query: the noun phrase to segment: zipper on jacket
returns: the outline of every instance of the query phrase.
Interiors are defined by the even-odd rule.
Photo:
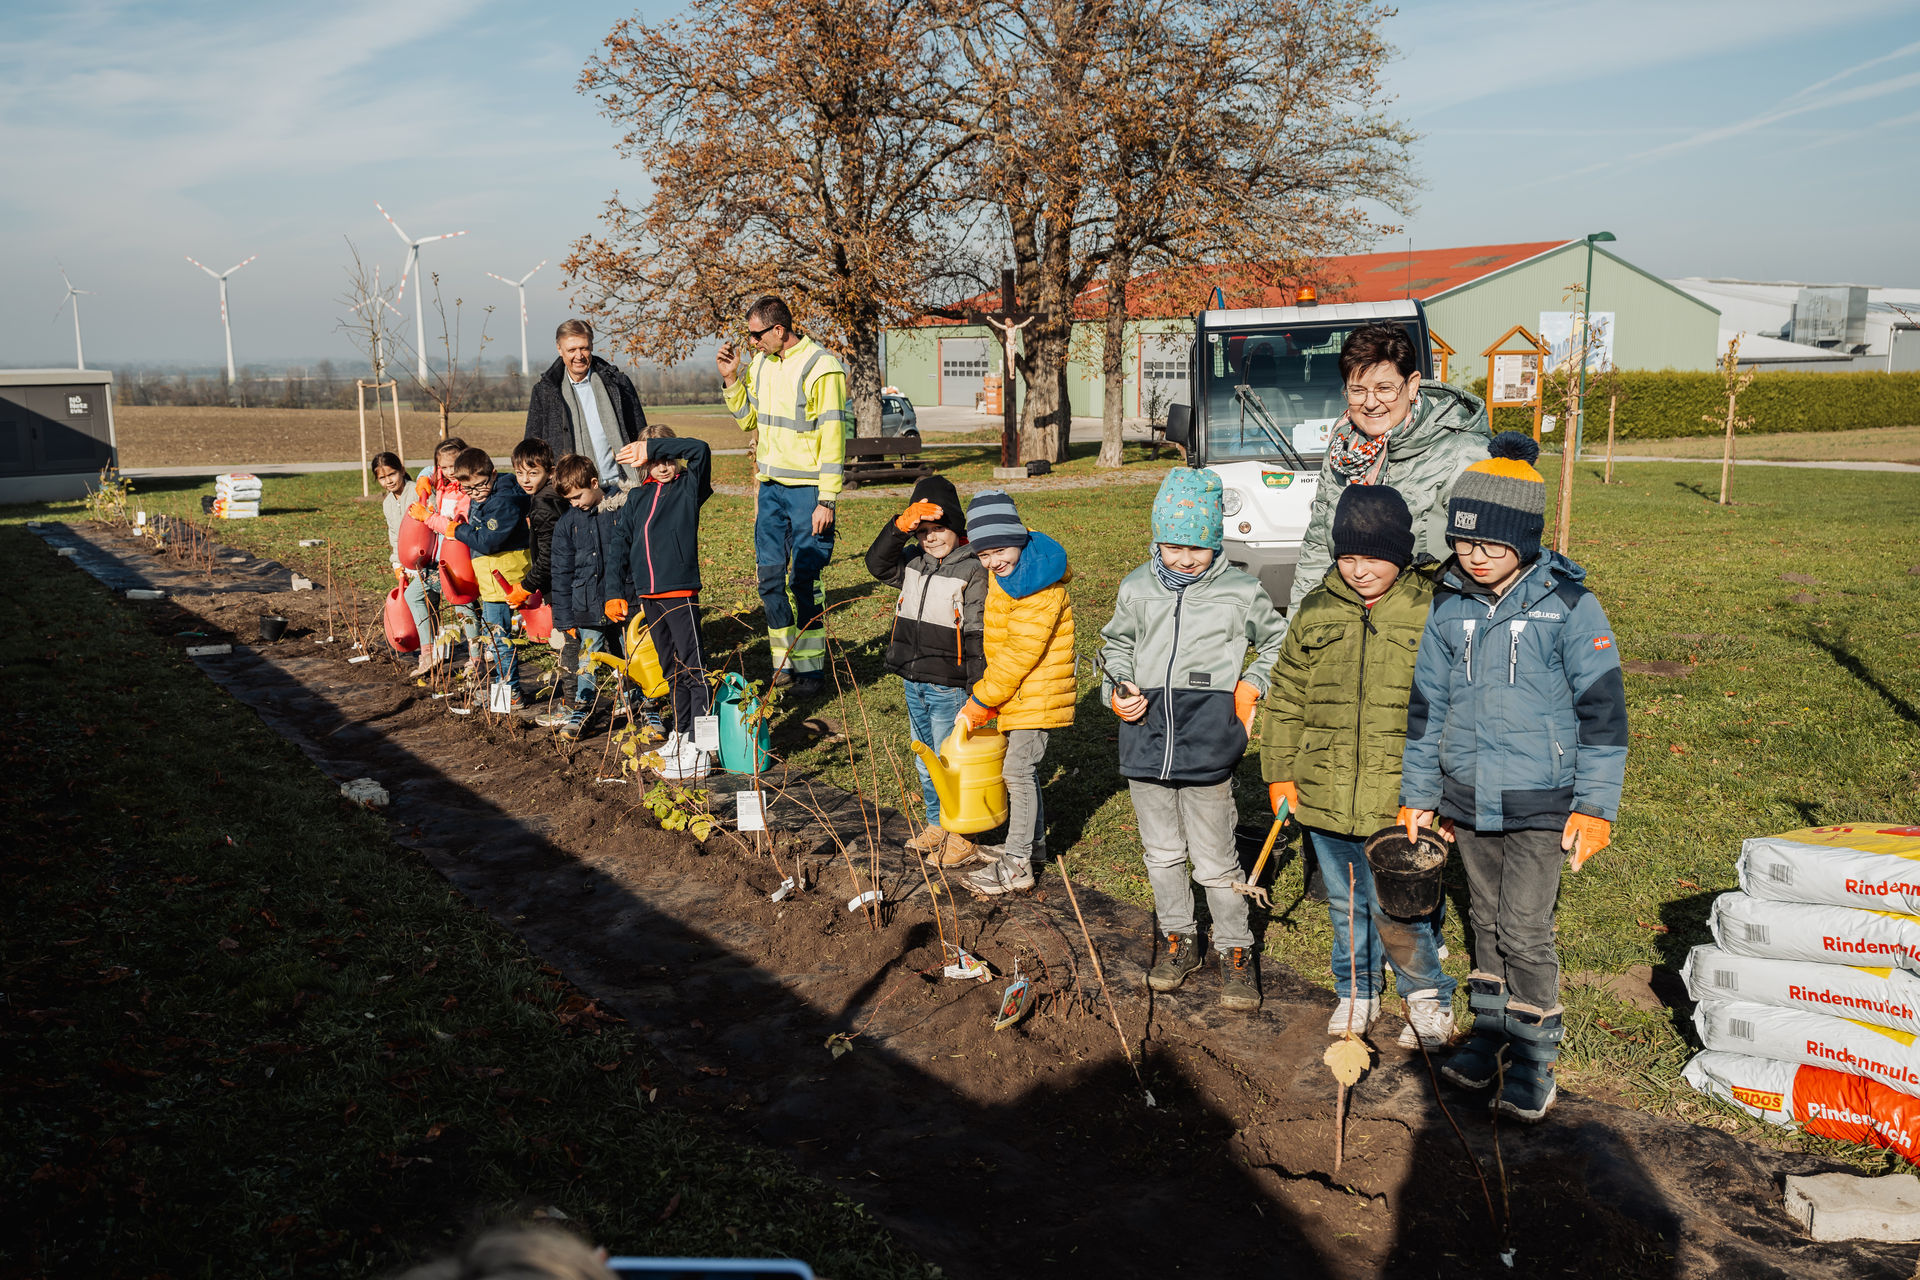
[[[651,557],[651,536],[652,524],[657,511],[659,497],[660,497],[664,487],[655,482],[653,500],[646,519],[643,523],[643,545],[649,573],[649,594],[655,589],[657,584],[657,575]]]
[[[1467,683],[1472,684],[1472,656],[1473,642],[1476,625],[1475,619],[1464,619],[1463,626],[1465,636],[1464,661]]]
[[[1176,591],[1176,600],[1173,615],[1174,629],[1163,684],[1163,696],[1165,727],[1165,747],[1160,780],[1169,780],[1173,761],[1174,729],[1172,714],[1172,681],[1178,650],[1181,616],[1185,588]]]
[[[1363,624],[1355,695],[1356,721],[1354,760],[1354,778],[1350,802],[1350,814],[1358,814],[1358,789],[1362,768],[1364,709],[1364,680],[1368,635],[1377,631],[1371,620],[1370,609],[1362,602],[1361,613]]]
[[[1509,684],[1513,685],[1516,681],[1517,658],[1518,640],[1526,625],[1526,621],[1517,619],[1510,622],[1509,670]]]
[[[956,665],[964,670],[964,650],[962,628],[963,619],[961,606],[957,598],[953,608],[953,620],[956,637]]]

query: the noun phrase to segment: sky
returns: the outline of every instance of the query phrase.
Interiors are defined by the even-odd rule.
[[[528,343],[536,369],[549,359],[552,328],[569,313],[557,265],[617,189],[632,198],[647,186],[638,166],[615,155],[616,129],[576,87],[580,69],[619,18],[668,19],[679,4],[581,1],[548,10],[496,0],[419,0],[292,7],[199,0],[190,5],[100,0],[10,12],[0,58],[0,338],[0,368],[71,365],[75,349],[60,266],[78,289],[88,364],[218,365],[224,360],[217,286],[185,258],[220,269],[259,255],[228,282],[238,363],[357,362],[339,322],[349,240],[392,281],[407,250],[374,206],[379,201],[413,237],[468,231],[422,250],[446,297],[465,299],[470,333],[487,305],[488,361],[519,355],[515,293],[485,273],[517,278],[547,259],[528,285]],[[1619,255],[1657,274],[1920,286],[1915,148],[1920,139],[1920,7],[1911,0],[1612,0],[1608,3],[1408,1],[1385,27],[1398,52],[1385,74],[1393,112],[1418,133],[1411,168],[1422,187],[1401,234],[1374,247],[1438,248],[1615,233]]]

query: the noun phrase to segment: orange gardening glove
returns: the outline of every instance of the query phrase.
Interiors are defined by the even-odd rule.
[[[528,591],[521,587],[510,583],[499,570],[495,569],[492,574],[510,606],[518,610],[529,601],[533,601],[532,607],[538,607],[537,593]]]
[[[923,500],[911,504],[895,521],[895,527],[904,534],[913,534],[921,522],[925,520],[939,521],[941,517],[941,510],[938,504]]]
[[[608,618],[617,623],[625,623],[629,614],[629,605],[625,599],[611,599],[604,603],[604,613]]]
[[[393,574],[400,589],[404,591],[408,584],[408,582],[405,571],[397,565],[392,567]]]
[[[1417,811],[1401,805],[1395,819],[1395,825],[1403,827],[1409,841],[1417,841],[1422,817],[1432,817],[1427,811]]]
[[[1270,807],[1277,816],[1281,810],[1281,802],[1286,802],[1289,814],[1297,814],[1299,807],[1297,784],[1291,781],[1277,781],[1269,784]]]
[[[409,517],[424,524],[428,522],[433,514],[430,508],[417,501],[409,506],[406,513]]]
[[[1585,862],[1610,844],[1611,836],[1611,823],[1604,819],[1576,812],[1570,815],[1563,831],[1562,848],[1571,852],[1570,869],[1573,873],[1580,871]]]
[[[1250,738],[1254,714],[1262,695],[1256,687],[1245,681],[1239,681],[1234,688],[1235,713]]]
[[[999,714],[997,709],[984,707],[970,697],[961,707],[958,718],[965,721],[971,730],[978,730],[983,728]]]
[[[414,487],[418,502],[423,502],[433,493],[434,483],[431,470],[423,470],[414,481]]]
[[[453,531],[461,522],[457,517],[436,514],[432,514],[424,522],[428,528],[438,534],[445,535],[451,535]]]

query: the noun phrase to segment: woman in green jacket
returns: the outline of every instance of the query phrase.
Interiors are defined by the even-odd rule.
[[[1326,886],[1334,933],[1332,967],[1339,1003],[1328,1025],[1329,1035],[1364,1031],[1379,1016],[1383,958],[1392,962],[1409,1021],[1398,1042],[1404,1047],[1444,1048],[1454,1036],[1452,998],[1457,983],[1441,969],[1439,917],[1400,922],[1379,911],[1363,846],[1369,835],[1392,825],[1399,803],[1400,771],[1415,658],[1433,595],[1432,583],[1410,567],[1415,540],[1408,506],[1396,489],[1355,483],[1343,491],[1331,523],[1334,566],[1300,604],[1271,677],[1264,707],[1260,763],[1276,810],[1284,797],[1302,822]]]

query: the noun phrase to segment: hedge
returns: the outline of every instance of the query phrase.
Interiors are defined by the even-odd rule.
[[[1920,373],[1821,372],[1758,372],[1739,400],[1738,413],[1752,420],[1747,432],[1801,432],[1920,425]],[[1621,393],[1616,425],[1616,439],[1639,440],[1722,434],[1726,406],[1724,377],[1717,372],[1621,371],[1618,376]],[[1604,389],[1596,394],[1594,377],[1589,376],[1588,441],[1605,440],[1607,406]],[[1532,411],[1523,407],[1494,410],[1494,429],[1532,431]],[[1467,387],[1476,395],[1484,395],[1486,379],[1481,376]]]

